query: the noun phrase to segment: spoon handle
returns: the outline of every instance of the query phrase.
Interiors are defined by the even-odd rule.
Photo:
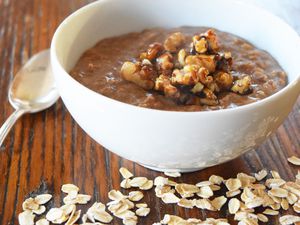
[[[4,140],[11,129],[19,117],[23,115],[25,112],[25,110],[21,109],[16,109],[9,117],[5,122],[0,129],[0,147],[1,147]]]

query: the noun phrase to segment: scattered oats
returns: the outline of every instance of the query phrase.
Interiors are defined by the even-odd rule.
[[[62,185],[62,189],[61,187],[62,192],[67,193],[67,194],[71,192],[77,192],[77,193],[79,192],[79,188],[73,184],[66,184]]]
[[[209,198],[213,196],[214,194],[210,187],[211,186],[204,186],[200,187],[200,188],[199,192],[196,193],[199,197],[204,198]]]
[[[153,186],[153,181],[152,180],[148,180],[146,183],[139,187],[141,190],[150,190]]]
[[[84,214],[82,217],[82,223],[85,224],[86,223],[88,218],[87,214]]]
[[[234,220],[239,221],[241,221],[248,218],[249,213],[247,212],[240,211],[236,213],[235,212]]]
[[[279,220],[280,224],[283,225],[290,225],[295,223],[300,222],[300,217],[298,216],[290,215],[286,215],[279,218]]]
[[[268,173],[267,170],[264,169],[262,170],[257,173],[255,173],[255,177],[257,181],[261,181],[262,180],[266,177]]]
[[[163,173],[165,174],[165,175],[169,177],[175,177],[173,178],[180,177],[181,177],[181,173],[177,172],[170,172],[172,171],[168,172],[169,171]]]
[[[265,209],[263,212],[263,214],[270,215],[278,215],[279,213],[280,212],[270,209]]]
[[[219,211],[224,204],[226,203],[227,199],[226,197],[222,196],[218,197],[217,197],[212,200],[211,203],[215,210]]]
[[[169,186],[157,186],[155,189],[155,193],[157,197],[161,198],[162,197],[164,193],[170,193],[168,192],[175,193],[175,190],[173,189]]]
[[[238,173],[237,176],[237,180],[238,178],[241,182],[241,187],[243,188],[248,186],[252,183],[256,182],[256,178],[252,176],[248,175],[244,173]]]
[[[75,198],[70,195],[67,195],[67,196],[63,198],[63,201],[65,205],[72,205],[77,203],[77,200],[75,196]]]
[[[280,188],[274,188],[268,191],[269,196],[270,195],[281,198],[284,198],[288,196],[288,191],[284,189]]]
[[[213,176],[210,176],[209,180],[212,184],[216,184],[219,185],[224,181],[223,177],[215,175],[211,175]]]
[[[72,205],[64,205],[59,208],[63,211],[63,213],[66,215],[70,215],[71,213],[76,211],[76,207],[73,203]]]
[[[118,212],[114,213],[114,217],[115,216],[122,219],[135,217],[135,213],[134,212],[129,210],[126,210],[122,212]]]
[[[241,190],[238,189],[238,190],[231,191],[227,191],[226,193],[226,197],[230,198],[238,195],[241,193]]]
[[[182,183],[180,184],[176,184],[175,189],[180,195],[191,194],[197,193],[201,190],[195,185],[188,184]]]
[[[278,211],[281,207],[281,204],[280,203],[276,203],[269,206],[271,207],[271,208],[276,211],[277,209]]]
[[[279,178],[280,179],[270,178],[272,179],[267,179],[265,183],[266,186],[270,188],[279,187],[280,187],[286,183],[284,180]]]
[[[286,182],[283,187],[284,188],[289,191],[296,195],[296,196],[300,197],[300,185],[296,183],[292,182]]]
[[[38,208],[40,209],[34,210],[32,210],[32,212],[38,215],[39,215],[43,214],[46,210],[46,207],[42,205]]]
[[[213,183],[209,181],[203,181],[199,182],[195,185],[198,187],[210,186],[214,184]]]
[[[133,175],[127,168],[121,167],[119,170],[119,171],[124,179],[127,179],[133,177]]]
[[[105,223],[110,223],[113,219],[113,218],[110,214],[105,211],[93,211],[93,216],[95,220]]]
[[[194,203],[193,200],[189,200],[189,199],[182,198],[182,200],[181,198],[177,204],[182,207],[187,208],[192,208],[194,207]]]
[[[169,193],[171,192],[167,193],[164,193],[161,198],[163,202],[167,204],[177,203],[181,200],[173,193]]]
[[[207,199],[197,199],[194,204],[197,208],[201,209],[214,210],[215,210],[211,202]]]
[[[300,164],[300,159],[298,158],[299,157],[293,156],[289,158],[288,157],[288,162],[292,163],[291,164],[299,166]]]
[[[221,189],[221,187],[217,185],[213,185],[215,184],[211,185],[210,184],[210,188],[213,190],[211,191],[217,191]]]
[[[34,199],[30,197],[30,198],[27,199],[23,202],[22,207],[24,211],[27,210],[38,210],[40,206],[39,205]]]
[[[76,198],[76,203],[79,204],[86,204],[91,200],[91,196],[90,195],[82,194],[78,194]]]
[[[289,192],[287,197],[288,198],[286,198],[289,204],[292,205],[296,202],[298,201],[298,197],[294,194],[290,192],[290,194]]]
[[[36,196],[34,199],[34,200],[37,204],[42,205],[46,204],[47,202],[51,200],[52,196],[51,194],[43,194]]]
[[[189,218],[188,220],[187,218],[187,222],[194,224],[198,224],[202,222],[200,219],[193,218]]]
[[[108,194],[109,199],[117,201],[119,201],[125,198],[125,197],[120,191],[116,190],[111,190]]]
[[[155,178],[154,181],[154,185],[157,186],[163,186],[168,185],[168,178],[163,177],[159,176]]]
[[[255,197],[255,198],[248,200],[247,199],[245,206],[246,204],[246,207],[250,209],[258,207],[262,205],[263,205],[264,201],[264,199],[259,197]]]
[[[300,213],[300,202],[296,202],[293,206],[293,210],[298,213]]]
[[[79,211],[73,211],[67,222],[66,221],[65,225],[71,225],[75,224],[75,222],[79,219],[81,214],[81,210],[77,210]]]
[[[130,181],[130,185],[133,187],[140,187],[144,185],[148,180],[146,177],[135,177],[131,180]]]
[[[142,207],[143,208],[138,208],[136,211],[136,215],[139,216],[143,216],[143,217],[147,216],[150,212],[150,208],[146,208]]]
[[[284,210],[288,210],[289,208],[289,204],[287,200],[288,199],[282,199],[280,204],[282,209]]]
[[[64,213],[64,211],[60,208],[51,208],[47,214],[46,215],[46,219],[52,222],[53,221],[57,220],[63,217]]]
[[[242,185],[240,180],[239,179],[231,178],[227,180],[226,180],[225,184],[228,190],[230,191],[234,191],[239,189],[239,187],[240,189]]]
[[[281,177],[277,171],[271,170],[270,172],[273,178],[277,179],[281,179]]]
[[[137,223],[137,217],[132,217],[128,218],[124,218],[122,222],[123,222],[124,225],[136,225]]]
[[[185,221],[185,220],[177,216],[171,215],[166,214],[163,219],[160,223],[163,224],[181,224],[183,225]]]
[[[30,210],[27,210],[23,211],[23,212],[19,214],[18,219],[20,225],[34,225],[34,221],[35,215]]]
[[[48,220],[44,218],[41,219],[35,222],[37,223],[34,224],[39,225],[49,225],[50,224]]]
[[[134,203],[131,201],[127,199],[125,199],[121,201],[125,204],[129,206],[127,207],[130,209],[134,208]]]
[[[121,187],[125,189],[127,189],[131,188],[130,181],[132,180],[128,179],[124,179],[120,184]]]
[[[265,190],[266,188],[266,186],[262,184],[256,183],[258,184],[251,184],[250,183],[249,188],[259,190],[260,189],[261,190]]]
[[[263,214],[259,213],[257,215],[258,220],[265,223],[268,222],[268,217]]]
[[[228,204],[229,212],[230,214],[234,214],[239,210],[240,206],[240,202],[237,198],[233,198],[229,200]]]
[[[138,191],[132,191],[130,192],[129,192],[128,196],[129,200],[134,201],[140,201],[144,196],[142,192]]]
[[[135,206],[138,208],[146,208],[149,206],[145,203],[137,203]]]

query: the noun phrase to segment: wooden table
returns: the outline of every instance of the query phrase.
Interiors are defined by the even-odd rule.
[[[43,112],[32,115],[26,115],[19,120],[7,138],[0,152],[0,224],[18,224],[17,215],[22,209],[21,205],[28,193],[41,187],[54,194],[54,201],[51,205],[59,205],[62,198],[60,188],[62,184],[70,182],[78,185],[83,192],[93,195],[93,200],[107,202],[107,192],[113,188],[119,189],[120,177],[118,171],[119,167],[124,166],[130,169],[137,175],[153,178],[161,174],[142,167],[115,155],[106,150],[86,135],[71,117],[60,99],[53,107]],[[31,55],[50,46],[51,37],[59,23],[69,14],[90,1],[78,0],[0,0],[0,123],[2,124],[13,110],[7,99],[8,86],[14,75]],[[277,170],[286,179],[293,179],[298,169],[288,164],[286,157],[293,155],[300,155],[300,100],[283,125],[260,147],[230,162],[197,172],[184,175],[178,181],[194,183],[207,178],[212,174],[218,174],[225,177],[230,177],[239,172],[253,173],[263,168]],[[186,218],[191,217],[205,218],[210,216],[217,217],[227,217],[227,212],[214,213],[195,209],[191,210],[163,204],[160,200],[154,197],[153,190],[146,193],[145,200],[150,206],[152,210],[147,219],[142,219],[140,224],[151,224],[160,220],[165,213],[175,214]],[[121,224],[120,220],[115,219],[112,224]],[[271,224],[278,224],[274,220]]]

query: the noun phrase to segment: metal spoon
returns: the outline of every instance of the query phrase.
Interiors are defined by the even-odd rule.
[[[10,85],[9,90],[8,97],[11,104],[15,109],[14,113],[7,119],[0,129],[0,148],[8,133],[16,121],[19,117],[26,113],[33,113],[41,111],[49,107],[55,103],[59,97],[50,68],[50,50],[45,50],[33,56],[21,69],[16,75],[13,81]]]

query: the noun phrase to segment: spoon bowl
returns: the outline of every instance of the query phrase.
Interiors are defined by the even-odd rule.
[[[49,107],[55,103],[59,97],[55,84],[51,69],[50,68],[50,50],[45,50],[33,56],[21,69],[16,75],[9,88],[8,97],[10,104],[15,108],[15,112],[10,116],[0,129],[0,147],[3,142],[9,131],[18,118],[25,113],[33,113],[41,111]]]

